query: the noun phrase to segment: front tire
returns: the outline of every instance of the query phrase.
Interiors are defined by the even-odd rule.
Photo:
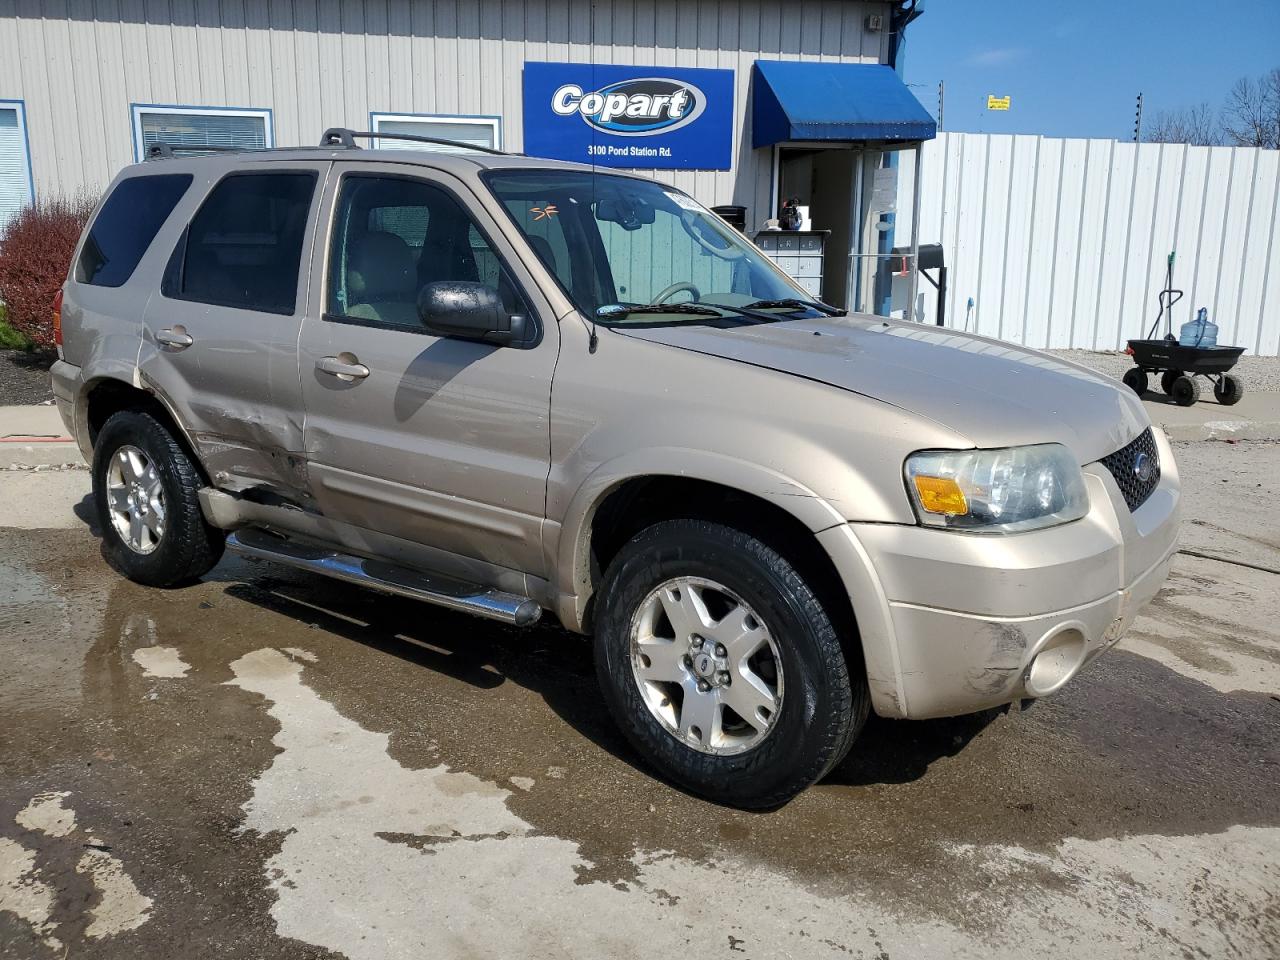
[[[104,544],[104,553],[111,566],[130,580],[150,586],[167,587],[197,579],[212,568],[221,557],[225,544],[224,534],[204,522],[197,494],[203,483],[196,465],[166,427],[148,412],[121,411],[108,418],[96,439],[92,469],[93,497]]]
[[[821,777],[845,755],[869,713],[869,696],[862,672],[851,675],[836,629],[816,594],[787,559],[762,541],[733,528],[705,521],[677,520],[655,524],[627,543],[608,567],[598,600],[595,630],[596,669],[610,711],[630,743],[666,777],[704,798],[745,808],[771,808],[786,802]]]

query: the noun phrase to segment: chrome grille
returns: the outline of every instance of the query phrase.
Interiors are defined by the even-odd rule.
[[[1160,462],[1152,431],[1149,427],[1141,435],[1124,447],[1105,457],[1100,461],[1114,477],[1131,512],[1143,504],[1159,484],[1160,476]]]

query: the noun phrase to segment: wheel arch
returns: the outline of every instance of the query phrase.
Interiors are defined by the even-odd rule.
[[[86,459],[92,462],[92,451],[102,427],[113,414],[127,410],[145,412],[153,416],[171,433],[200,473],[202,479],[208,485],[209,479],[202,463],[184,428],[169,406],[158,394],[113,377],[100,377],[86,384],[77,407],[77,435],[86,438]]]
[[[832,559],[815,534],[845,522],[836,509],[806,487],[768,469],[713,455],[681,450],[678,457],[681,468],[619,469],[620,465],[598,472],[578,491],[562,529],[557,559],[561,588],[559,615],[568,628],[589,633],[597,590],[610,560],[627,541],[646,526],[668,519],[701,519],[721,522],[756,536],[787,557],[818,591],[847,644],[852,666],[861,669],[861,647],[853,605]],[[692,458],[700,469],[690,469]]]

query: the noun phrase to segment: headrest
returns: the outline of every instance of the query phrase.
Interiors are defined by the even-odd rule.
[[[348,261],[348,286],[353,302],[392,299],[414,299],[417,283],[413,254],[403,239],[388,232],[370,232],[354,244],[354,249]]]

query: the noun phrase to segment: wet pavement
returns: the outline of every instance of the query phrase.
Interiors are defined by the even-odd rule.
[[[1280,445],[1193,444],[1177,449],[1188,490],[1188,522],[1171,581],[1128,638],[1062,692],[1028,710],[924,723],[873,721],[842,767],[782,810],[752,815],[709,805],[655,780],[610,725],[596,691],[587,641],[548,626],[525,633],[266,565],[227,559],[200,585],[162,592],[123,582],[102,563],[94,534],[73,512],[87,482],[83,473],[50,475],[55,504],[39,516],[0,510],[0,957],[640,957],[691,949],[706,957],[1274,957],[1280,943],[1280,515]],[[21,481],[0,474],[0,500]]]

